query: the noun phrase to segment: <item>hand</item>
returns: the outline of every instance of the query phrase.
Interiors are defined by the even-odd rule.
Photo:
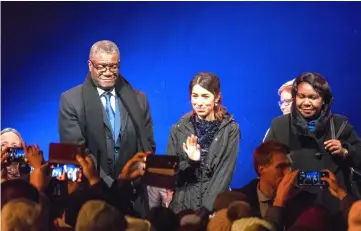
[[[5,147],[5,148],[1,150],[1,163],[0,161],[1,171],[2,171],[6,165],[7,163],[8,165],[8,157],[7,153],[9,148],[7,147]]]
[[[69,195],[75,192],[79,188],[79,184],[78,182],[68,181],[67,182],[68,195]]]
[[[347,151],[346,149],[342,147],[341,142],[338,140],[329,140],[324,142],[325,148],[326,150],[330,151],[332,155],[336,155],[343,156],[345,155]]]
[[[123,168],[119,177],[119,179],[126,180],[133,180],[139,177],[144,175],[145,169],[146,168],[132,168],[135,164],[139,164],[140,163],[145,164],[147,156],[148,156],[153,153],[151,152],[138,152],[129,160]]]
[[[200,159],[200,146],[201,145],[197,144],[197,140],[198,140],[197,136],[191,135],[191,136],[187,138],[186,143],[183,143],[183,149],[186,154],[187,154],[188,158],[194,161],[199,161]]]
[[[287,202],[291,195],[290,191],[291,191],[293,184],[298,174],[299,170],[295,170],[295,171],[287,173],[282,180],[278,186],[276,196],[273,205],[276,206],[281,207],[285,206],[286,202]]]
[[[99,182],[100,181],[100,177],[98,175],[97,170],[95,166],[94,162],[90,155],[83,157],[82,156],[77,154],[76,157],[76,159],[80,165],[83,171],[84,176],[88,179],[90,185],[93,185]]]
[[[29,146],[26,145],[24,141],[22,144],[22,145],[25,152],[25,158],[26,158],[29,165],[35,169],[41,168],[43,161],[44,163],[43,156],[43,152],[40,150],[38,145],[37,144]]]
[[[45,164],[40,167],[42,168],[34,168],[33,172],[30,175],[30,183],[40,191],[40,192],[45,190],[47,187],[51,179],[51,175],[46,176],[46,172],[48,168],[48,164]]]
[[[340,200],[342,200],[347,194],[344,189],[341,188],[337,182],[337,180],[334,174],[330,171],[326,169],[327,170],[323,170],[324,172],[328,172],[329,176],[330,177],[324,177],[319,180],[324,181],[326,181],[328,184],[328,189],[331,194]]]

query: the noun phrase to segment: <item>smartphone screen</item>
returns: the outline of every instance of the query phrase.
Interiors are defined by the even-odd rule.
[[[81,182],[83,173],[81,168],[79,165],[69,164],[63,164],[49,163],[49,168],[52,178],[55,178],[60,181],[64,181],[66,180],[74,182]]]
[[[24,158],[25,154],[25,152],[23,148],[9,148],[7,153],[10,159],[14,160],[18,160],[20,158]]]
[[[315,171],[300,171],[297,178],[298,184],[298,185],[303,186],[323,186],[327,185],[327,182],[321,180],[322,177],[328,177],[328,173],[327,172]]]

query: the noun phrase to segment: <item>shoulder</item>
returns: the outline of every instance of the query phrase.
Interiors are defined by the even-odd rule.
[[[223,119],[222,123],[226,123],[230,130],[233,131],[240,131],[240,127],[239,123],[235,120],[235,118],[232,114],[226,113]]]
[[[191,118],[193,114],[193,112],[188,112],[182,116],[181,117],[177,122],[172,125],[172,130],[174,130],[185,125],[186,124],[191,122]]]
[[[135,88],[131,89],[133,90],[137,97],[144,98],[146,98],[146,94],[144,92],[137,89],[133,89]]]
[[[273,119],[271,123],[271,127],[276,126],[284,125],[288,124],[289,120],[290,122],[291,117],[291,113],[288,114],[279,116],[278,116]]]
[[[343,122],[344,121],[348,121],[348,118],[345,116],[338,114],[332,114],[332,118],[336,121],[339,122],[337,121]]]
[[[71,99],[75,97],[79,97],[81,96],[82,88],[83,85],[81,84],[79,85],[74,87],[66,91],[61,94],[62,98],[67,98]]]
[[[132,88],[133,91],[138,101],[141,105],[147,105],[148,103],[148,99],[146,94],[142,91]]]

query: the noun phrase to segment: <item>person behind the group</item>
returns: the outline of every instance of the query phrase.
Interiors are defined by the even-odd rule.
[[[278,103],[279,106],[283,114],[284,115],[290,113],[291,106],[293,101],[292,96],[292,85],[294,81],[294,79],[288,81],[281,86],[278,90],[278,95],[280,96],[280,100]]]
[[[289,113],[290,113],[291,106],[293,101],[292,96],[292,85],[294,81],[294,79],[292,79],[281,85],[281,86],[278,90],[278,94],[280,98],[279,102],[278,100],[278,105],[284,116],[285,115]],[[263,142],[267,134],[269,131],[269,129],[268,129],[263,139]]]
[[[238,124],[222,105],[221,88],[218,76],[212,73],[206,72],[200,72],[190,81],[189,92],[193,110],[182,117],[177,123],[173,125],[170,134],[167,149],[167,155],[176,155],[180,161],[177,176],[177,184],[169,207],[176,213],[187,209],[191,209],[195,211],[205,208],[210,212],[213,210],[213,204],[216,197],[219,193],[227,191],[230,185],[234,171],[238,154],[240,139],[240,129]]]
[[[361,165],[361,140],[348,119],[344,116],[331,113],[331,106],[333,98],[328,82],[321,74],[312,72],[300,74],[293,83],[292,92],[293,102],[291,108],[291,113],[276,118],[272,121],[270,130],[264,140],[277,140],[289,146],[291,150],[291,157],[294,168],[304,171],[319,171],[325,169],[330,169],[336,176],[341,185],[347,189],[347,192],[352,193],[349,175],[351,166],[358,167]],[[319,202],[324,206],[332,211],[339,209],[338,202],[327,190],[322,190],[318,187],[312,187],[308,190],[319,195]]]

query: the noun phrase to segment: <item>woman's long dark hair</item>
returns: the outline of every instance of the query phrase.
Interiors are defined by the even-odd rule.
[[[217,75],[209,72],[200,72],[195,75],[195,76],[191,81],[189,86],[189,90],[190,98],[192,94],[192,90],[195,85],[198,84],[203,88],[207,90],[213,94],[216,99],[219,95],[219,100],[216,104],[214,108],[214,114],[216,119],[221,121],[224,117],[226,113],[226,108],[221,105],[222,101],[222,97],[220,94],[220,83],[219,79]]]

